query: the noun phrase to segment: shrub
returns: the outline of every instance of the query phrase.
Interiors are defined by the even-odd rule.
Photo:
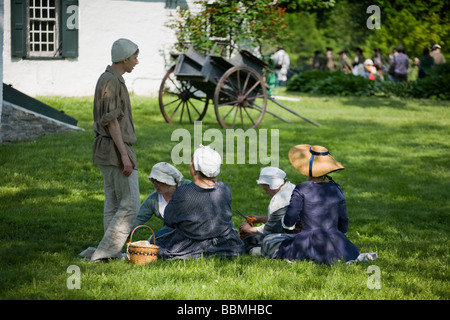
[[[379,81],[372,81],[362,77],[351,74],[345,74],[341,72],[333,72],[313,70],[300,73],[294,76],[287,82],[287,90],[316,94],[320,94],[346,96],[395,96],[405,98],[422,98],[429,99],[450,100],[450,68],[449,64],[437,65],[429,77],[415,81],[405,82]]]

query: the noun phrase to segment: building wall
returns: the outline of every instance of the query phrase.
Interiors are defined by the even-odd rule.
[[[3,82],[30,96],[54,95],[59,96],[89,96],[93,95],[96,82],[99,76],[111,62],[110,50],[113,42],[119,38],[127,38],[138,44],[140,50],[139,59],[139,64],[132,73],[123,75],[129,90],[138,95],[148,96],[157,95],[163,76],[170,65],[169,52],[176,40],[173,31],[165,26],[178,3],[186,4],[186,1],[162,0],[79,0],[79,56],[73,59],[57,60],[28,60],[11,57],[11,14],[10,1],[4,1],[4,34],[3,57]]]
[[[4,1],[0,1],[0,43],[3,43],[4,27]],[[0,79],[2,83],[3,81],[3,45],[0,49]],[[3,84],[0,89],[0,122],[1,124],[2,113],[2,109],[3,107],[1,102],[3,101]]]

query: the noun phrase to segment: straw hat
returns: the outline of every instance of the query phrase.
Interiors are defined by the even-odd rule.
[[[334,171],[341,170],[345,168],[331,156],[326,148],[321,146],[313,146],[305,144],[301,145],[297,145],[291,148],[289,152],[289,159],[294,168],[302,174],[306,176],[319,177]]]

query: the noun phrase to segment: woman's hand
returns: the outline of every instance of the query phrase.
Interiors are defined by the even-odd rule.
[[[242,233],[251,233],[252,226],[247,222],[244,222],[240,225],[239,230]]]

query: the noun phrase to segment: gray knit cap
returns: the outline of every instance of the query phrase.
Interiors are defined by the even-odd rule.
[[[137,45],[131,41],[127,39],[122,38],[115,41],[112,46],[111,53],[112,62],[115,63],[119,62],[131,57],[134,53],[135,54],[138,49]]]

